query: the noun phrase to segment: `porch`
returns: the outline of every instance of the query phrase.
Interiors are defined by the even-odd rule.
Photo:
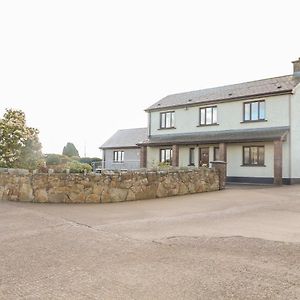
[[[192,134],[151,136],[149,140],[140,145],[140,166],[149,168],[154,167],[161,163],[168,163],[175,167],[198,167],[202,166],[211,167],[211,161],[222,161],[227,162],[227,182],[271,183],[278,185],[285,183],[290,183],[289,172],[289,144],[287,138],[289,127],[281,127],[279,128],[271,128],[209,132]]]

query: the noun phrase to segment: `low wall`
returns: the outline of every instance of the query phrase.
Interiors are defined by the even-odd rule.
[[[219,180],[220,171],[216,169],[200,168],[191,170],[145,171],[120,173],[102,174],[90,174],[86,175],[80,174],[30,174],[14,172],[0,172],[0,200],[39,202],[60,203],[102,203],[149,199],[213,191],[219,190],[222,185]]]

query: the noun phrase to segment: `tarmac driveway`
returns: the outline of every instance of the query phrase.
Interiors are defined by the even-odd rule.
[[[161,199],[111,204],[68,205],[62,204],[40,204],[9,202],[0,202],[0,299],[300,299],[300,185],[279,187],[230,187],[224,191]]]

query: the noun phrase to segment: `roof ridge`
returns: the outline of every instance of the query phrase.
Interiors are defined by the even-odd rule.
[[[290,93],[293,89],[300,81],[295,78],[292,74],[284,75],[249,81],[206,88],[196,90],[170,94],[159,100],[146,109],[146,111],[171,107],[186,105],[195,105],[199,103],[204,103],[208,102],[212,103],[218,101],[231,101],[234,99],[243,98],[243,99],[255,96],[264,96]]]

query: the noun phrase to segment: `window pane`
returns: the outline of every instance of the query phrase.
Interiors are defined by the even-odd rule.
[[[166,152],[166,159],[168,162],[171,158],[171,154],[169,149],[167,149]]]
[[[194,160],[194,154],[195,150],[194,152],[195,149],[194,148],[190,148],[190,160],[189,161],[190,165],[194,165],[195,161]]]
[[[171,113],[166,113],[166,128],[172,127],[171,126]]]
[[[258,147],[251,147],[251,164],[257,165],[258,163]]]
[[[259,119],[265,119],[265,102],[263,101],[259,103],[260,110],[259,113]]]
[[[212,108],[207,108],[206,111],[206,124],[212,124]]]
[[[200,109],[200,124],[203,125],[205,124],[205,109]]]
[[[259,147],[259,157],[258,164],[260,165],[264,165],[264,147]]]
[[[174,127],[175,125],[175,114],[173,111],[171,114],[171,127]]]
[[[248,103],[244,105],[244,119],[245,121],[249,121],[250,119],[250,104]]]
[[[251,104],[251,120],[258,120],[258,107],[259,103],[258,102],[254,102],[252,103]]]
[[[121,151],[121,162],[124,162],[124,151]]]
[[[219,161],[220,160],[219,153],[219,149],[220,148],[216,147],[214,149],[214,159],[215,161]]]
[[[164,151],[162,148],[160,151],[160,162],[164,162]]]
[[[166,117],[165,113],[162,113],[161,116],[161,128],[165,128],[165,125]]]
[[[217,107],[213,107],[213,123],[216,124],[217,122]]]
[[[250,148],[248,147],[244,147],[244,164],[246,165],[250,164]]]

